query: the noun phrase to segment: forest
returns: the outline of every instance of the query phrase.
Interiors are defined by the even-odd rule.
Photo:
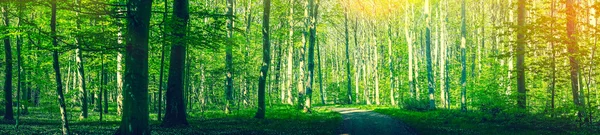
[[[33,134],[113,134],[117,135],[188,134],[313,135],[339,134],[356,135],[445,134],[480,135],[485,134],[566,135],[600,134],[600,72],[597,40],[599,36],[600,0],[595,0],[0,0],[0,38],[3,42],[0,80],[3,84],[0,101],[5,106],[0,108],[0,134],[28,135]]]

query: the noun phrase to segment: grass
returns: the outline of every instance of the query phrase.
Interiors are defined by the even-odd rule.
[[[159,126],[160,122],[156,120],[156,114],[150,114],[152,134],[238,134],[304,134],[335,134],[342,121],[341,115],[335,112],[331,112],[326,109],[317,108],[310,114],[304,113],[298,110],[294,107],[281,105],[283,106],[274,106],[267,109],[266,118],[261,120],[253,118],[256,109],[248,109],[236,110],[230,114],[225,114],[220,110],[209,110],[202,112],[188,113],[188,121],[191,126],[178,128],[163,128]],[[56,108],[51,108],[31,107],[29,115],[21,116],[21,125],[19,129],[15,129],[14,122],[6,121],[0,121],[0,134],[25,134],[29,135],[42,134],[60,134],[60,116]],[[104,121],[99,121],[98,112],[90,111],[89,118],[85,119],[79,119],[79,115],[78,108],[69,108],[70,124],[71,132],[75,134],[113,134],[120,124],[120,118],[116,115],[114,110],[109,110],[114,113],[104,114]]]
[[[437,135],[440,134],[475,135],[493,135],[497,134],[524,135],[553,135],[580,134],[584,135],[591,134],[600,134],[598,126],[587,126],[581,127],[572,120],[556,118],[552,119],[545,116],[530,115],[526,116],[519,116],[499,115],[495,117],[484,113],[473,112],[463,113],[459,111],[451,110],[419,111],[412,111],[393,108],[377,107],[362,107],[367,108],[379,113],[389,115],[402,121],[414,129],[420,134],[433,134]]]

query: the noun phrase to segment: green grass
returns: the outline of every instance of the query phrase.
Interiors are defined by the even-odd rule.
[[[376,108],[371,107],[370,109],[376,112],[389,115],[402,121],[416,130],[419,134],[423,134],[427,135],[432,134],[444,134],[477,135],[513,134],[524,135],[542,135],[589,134],[600,134],[598,125],[581,127],[572,120],[562,119],[556,118],[552,119],[545,116],[530,115],[524,116],[518,116],[500,115],[494,116],[484,113],[473,112],[463,113],[459,111],[451,110],[447,110],[425,111],[421,112],[417,111],[413,111],[391,108],[384,108],[380,107]]]
[[[230,114],[225,114],[220,110],[207,110],[203,112],[198,112],[188,113],[188,121],[191,126],[178,128],[163,128],[159,126],[160,122],[156,120],[156,114],[150,114],[152,134],[247,134],[335,134],[342,121],[341,115],[335,112],[331,112],[326,109],[320,108],[315,108],[312,114],[304,113],[291,106],[274,106],[268,108],[266,114],[266,119],[261,120],[253,118],[256,109],[248,109],[236,110]],[[30,108],[30,114],[21,117],[21,125],[19,129],[15,129],[14,122],[0,121],[0,134],[60,134],[60,116],[56,108]],[[104,121],[100,122],[98,117],[99,113],[90,110],[89,118],[85,119],[79,119],[79,108],[69,108],[70,128],[72,133],[81,134],[113,134],[120,124],[120,118],[115,114],[116,110],[109,110],[114,113],[104,114]]]

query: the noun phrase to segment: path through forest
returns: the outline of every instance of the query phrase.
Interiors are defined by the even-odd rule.
[[[340,130],[340,135],[415,135],[416,133],[405,124],[386,115],[374,112],[367,110],[362,110],[354,108],[335,108],[331,110],[341,113],[344,120]]]

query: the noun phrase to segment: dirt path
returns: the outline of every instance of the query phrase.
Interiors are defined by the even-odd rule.
[[[338,112],[342,114],[344,120],[342,125],[342,129],[340,129],[339,134],[344,135],[415,135],[416,133],[405,124],[386,115],[381,114],[374,112],[366,110],[362,110],[354,108],[336,108],[331,110]]]

